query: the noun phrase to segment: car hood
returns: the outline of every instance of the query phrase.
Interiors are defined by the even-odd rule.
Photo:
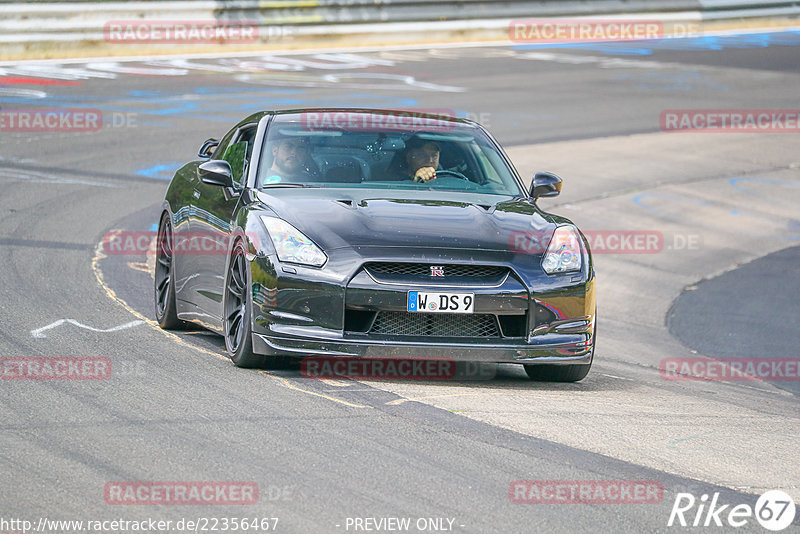
[[[443,201],[441,192],[432,197],[416,194],[410,198],[408,194],[395,197],[383,191],[370,191],[363,194],[343,193],[333,190],[299,189],[277,189],[258,192],[258,197],[279,217],[287,221],[314,241],[324,250],[346,247],[386,246],[442,248],[466,248],[507,251],[530,239],[549,240],[557,224],[545,217],[528,199],[505,197],[498,197],[502,201],[492,204],[486,203],[487,195],[448,194],[448,199]]]

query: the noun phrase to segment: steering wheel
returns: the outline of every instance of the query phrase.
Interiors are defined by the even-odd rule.
[[[461,173],[456,171],[445,169],[442,170],[437,170],[436,173],[436,177],[438,178],[440,174],[446,174],[451,175],[457,178],[460,178],[467,181],[472,181],[467,177]]]

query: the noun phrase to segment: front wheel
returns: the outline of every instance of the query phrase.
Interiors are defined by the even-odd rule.
[[[245,246],[242,241],[238,241],[234,247],[226,276],[224,296],[224,316],[223,333],[227,350],[233,362],[237,367],[246,368],[281,369],[288,367],[293,363],[293,359],[286,357],[261,355],[253,353],[252,332],[252,304],[250,298],[250,284],[248,276],[247,261],[245,255]]]
[[[581,380],[587,376],[592,363],[580,365],[553,365],[549,364],[533,365],[524,365],[526,373],[530,379],[539,381],[562,382],[576,382]]]
[[[596,309],[595,311],[595,324],[592,333],[592,346],[591,353],[592,355],[588,364],[579,364],[557,365],[550,364],[532,365],[524,365],[526,373],[530,379],[539,381],[562,382],[577,382],[585,378],[588,374],[591,367],[596,346]]]
[[[240,240],[234,246],[226,277],[224,299],[224,316],[223,333],[227,350],[234,364],[239,367],[248,368],[261,367],[263,363],[263,357],[252,352],[251,308],[248,297],[248,281],[244,246]]]

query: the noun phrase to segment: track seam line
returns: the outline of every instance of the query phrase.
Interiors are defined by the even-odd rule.
[[[101,241],[96,245],[95,252],[91,262],[91,268],[97,281],[108,297],[115,301],[129,312],[169,338],[181,345],[215,357],[230,363],[230,358],[221,354],[188,343],[174,333],[164,330],[153,320],[137,311],[132,307],[113,290],[106,283],[99,265],[100,260],[107,257],[102,248],[103,242]],[[275,378],[288,388],[301,392],[320,397],[352,407],[361,408],[370,408],[370,406],[360,405],[337,399],[333,397],[303,389],[293,385],[285,378],[274,375],[262,370],[258,370],[259,374]]]
[[[99,284],[107,296],[118,303],[129,312],[163,334],[175,341],[179,344],[219,358],[226,361],[230,361],[230,359],[218,353],[199,347],[187,343],[177,335],[162,329],[155,321],[137,311],[124,300],[120,297],[105,283],[102,271],[99,266],[100,260],[108,256],[102,251],[103,241],[99,241],[95,248],[95,253],[91,262],[91,268]]]
[[[275,379],[283,383],[287,387],[295,390],[343,404],[347,406],[359,408],[371,408],[371,406],[355,404],[319,393],[303,389],[293,385],[286,378],[278,376],[264,370],[259,370],[258,373]]]

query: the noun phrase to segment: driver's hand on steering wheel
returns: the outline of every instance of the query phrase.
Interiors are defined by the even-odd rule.
[[[414,181],[426,182],[436,178],[436,169],[433,167],[420,167],[416,172],[414,177]]]

